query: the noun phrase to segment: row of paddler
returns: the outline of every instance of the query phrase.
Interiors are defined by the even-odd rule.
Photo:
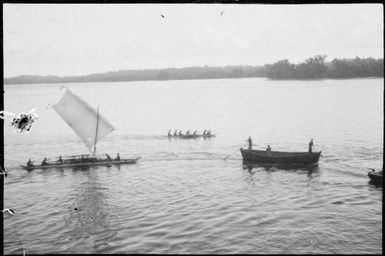
[[[173,134],[172,135],[172,130],[170,129],[167,136],[170,137],[186,137],[184,136],[191,137],[210,137],[216,135],[212,133],[211,130],[207,130],[205,129],[202,134],[198,134],[198,132],[196,129],[195,131],[191,133],[190,129],[189,131],[188,129],[184,135],[181,130],[175,130]]]

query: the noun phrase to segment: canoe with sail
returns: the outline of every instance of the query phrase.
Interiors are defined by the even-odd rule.
[[[107,159],[103,159],[96,155],[96,144],[104,138],[115,129],[109,121],[99,113],[99,109],[96,110],[78,96],[66,88],[66,91],[58,103],[52,106],[53,108],[72,129],[92,153],[92,155],[78,155],[61,158],[56,161],[45,161],[40,165],[33,165],[30,163],[22,167],[29,170],[40,168],[60,167],[89,166],[111,164],[132,164],[141,158],[140,157],[121,159],[119,157],[116,159],[111,159],[106,153]]]

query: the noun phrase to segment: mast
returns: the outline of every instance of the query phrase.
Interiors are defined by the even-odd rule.
[[[93,154],[95,154],[96,150],[97,137],[98,133],[99,117],[99,105],[97,108],[97,116],[96,129],[95,136],[94,145],[94,149]]]

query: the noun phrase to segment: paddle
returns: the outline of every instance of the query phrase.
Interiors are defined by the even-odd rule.
[[[224,161],[233,154],[239,150],[238,148],[237,150],[233,152],[224,158]],[[242,145],[241,148],[245,146],[247,143],[246,143]]]

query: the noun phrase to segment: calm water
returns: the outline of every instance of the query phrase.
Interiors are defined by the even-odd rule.
[[[115,155],[118,151],[122,157],[141,155],[142,159],[135,165],[90,168],[86,170],[66,169],[28,172],[17,167],[29,159],[40,161],[45,157],[88,152],[87,148],[50,106],[58,101],[64,91],[59,90],[60,85],[5,85],[5,110],[17,113],[35,108],[39,116],[29,134],[19,134],[6,124],[5,131],[5,161],[10,175],[5,179],[4,203],[6,208],[14,208],[16,216],[4,216],[4,253],[21,253],[21,247],[25,248],[26,254],[41,253],[382,253],[382,188],[369,184],[366,168],[382,168],[383,148],[383,79],[330,80],[318,81],[271,81],[263,79],[228,79],[221,80],[161,81],[73,84],[65,85],[93,106],[99,105],[100,112],[118,129],[98,144],[98,151]],[[287,170],[276,166],[250,168],[242,168],[241,155],[237,152],[224,162],[223,158],[243,145],[248,136],[252,137],[256,148],[265,149],[269,143],[273,150],[306,150],[310,138],[314,138],[316,150],[322,150],[322,157],[318,166],[311,168],[295,167]],[[168,129],[195,130],[210,129],[218,133],[217,137],[209,140],[169,140],[166,136]]]

